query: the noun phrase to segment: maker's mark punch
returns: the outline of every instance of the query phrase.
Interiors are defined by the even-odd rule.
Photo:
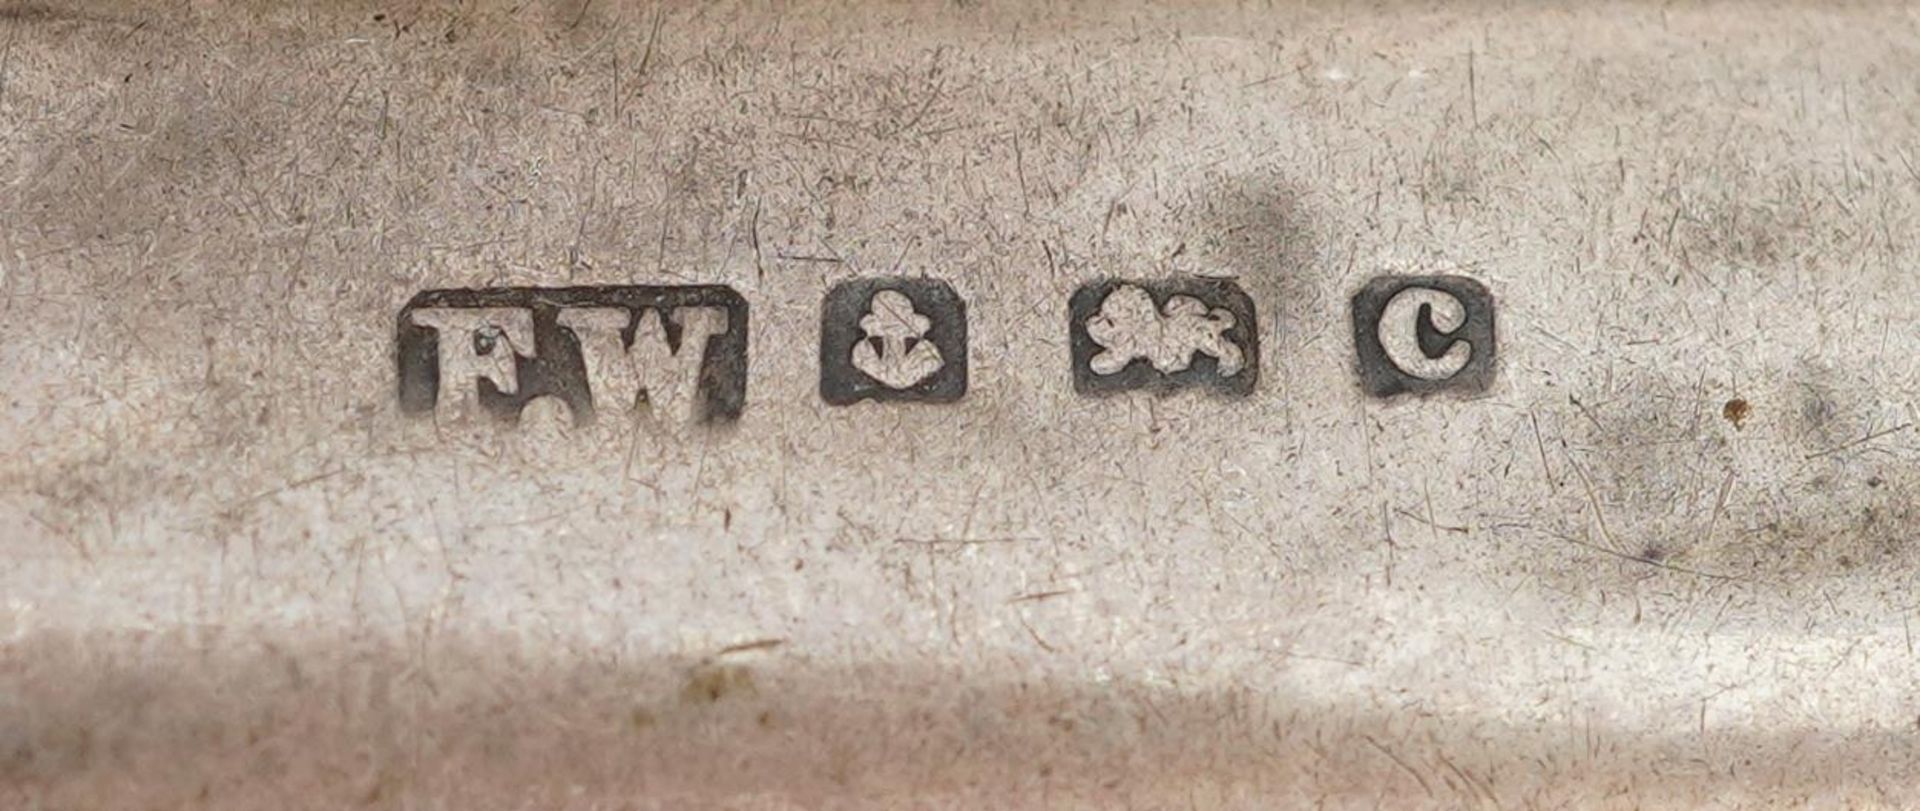
[[[595,287],[435,290],[418,293],[401,311],[396,329],[400,406],[410,414],[439,413],[451,418],[480,411],[513,422],[528,403],[543,396],[564,403],[578,424],[647,414],[664,421],[712,422],[736,420],[744,406],[746,380],[747,304],[736,292],[723,286],[610,286]]]
[[[820,356],[820,389],[823,399],[834,405],[847,405],[863,399],[886,401],[952,402],[965,394],[968,379],[967,332],[965,304],[947,282],[921,278],[855,279],[837,284],[827,293],[822,312]]]
[[[1229,395],[1250,395],[1258,379],[1258,327],[1252,300],[1234,282],[1218,279],[1190,278],[1152,282],[1100,281],[1080,287],[1070,299],[1069,310],[1073,379],[1078,392],[1099,394],[1134,389],[1164,390],[1186,387],[1208,387]]]
[[[1389,276],[1374,279],[1353,297],[1352,320],[1361,381],[1370,394],[1383,397],[1406,393],[1425,394],[1447,390],[1474,392],[1485,390],[1494,377],[1496,354],[1493,297],[1486,287],[1473,279],[1456,276]]]

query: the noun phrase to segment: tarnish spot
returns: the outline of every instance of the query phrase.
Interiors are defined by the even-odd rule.
[[[1726,402],[1722,410],[1722,417],[1737,430],[1743,429],[1745,421],[1751,413],[1751,406],[1746,399],[1736,398]]]

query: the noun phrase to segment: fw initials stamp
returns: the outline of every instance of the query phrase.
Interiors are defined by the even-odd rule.
[[[736,420],[744,407],[747,369],[748,307],[740,294],[725,286],[607,286],[601,287],[458,289],[423,291],[404,306],[397,319],[397,359],[400,402],[403,412],[456,418],[477,413],[516,423],[522,409],[539,397],[564,403],[577,426],[601,419],[633,419],[643,415],[671,422],[711,423]]]
[[[1406,393],[1423,395],[1444,391],[1475,393],[1489,388],[1496,369],[1494,302],[1491,292],[1477,280],[1458,276],[1389,276],[1374,279],[1352,298],[1352,320],[1360,379],[1367,393],[1381,398]]]

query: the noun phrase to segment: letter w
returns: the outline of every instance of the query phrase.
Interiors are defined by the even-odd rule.
[[[623,336],[633,314],[625,308],[582,308],[560,312],[557,322],[578,336],[596,419],[602,411],[616,413],[637,411],[643,398],[655,416],[691,421],[698,418],[697,391],[701,364],[709,338],[728,332],[729,320],[725,308],[683,307],[666,317],[658,307],[641,310],[631,346],[624,345]],[[670,343],[663,318],[672,317],[680,330],[677,353]]]

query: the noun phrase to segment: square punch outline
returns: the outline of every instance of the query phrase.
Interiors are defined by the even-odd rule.
[[[1370,280],[1352,297],[1352,321],[1356,369],[1363,389],[1373,397],[1388,398],[1406,394],[1424,396],[1441,393],[1476,394],[1489,389],[1497,373],[1499,352],[1495,299],[1490,289],[1477,279],[1460,275],[1415,274],[1378,276]],[[1459,301],[1466,315],[1461,326],[1451,333],[1474,348],[1473,354],[1461,371],[1446,379],[1432,380],[1407,373],[1391,360],[1379,338],[1379,324],[1393,298],[1410,288],[1426,288],[1446,293]]]
[[[1075,391],[1081,395],[1104,396],[1130,391],[1150,391],[1161,394],[1190,389],[1207,390],[1223,396],[1248,397],[1258,388],[1261,356],[1260,325],[1256,306],[1250,295],[1232,278],[1188,276],[1144,279],[1104,278],[1079,285],[1069,300],[1069,337],[1071,372]],[[1127,285],[1147,292],[1155,308],[1163,311],[1173,297],[1185,295],[1233,314],[1236,323],[1222,334],[1241,350],[1243,367],[1236,375],[1224,376],[1218,372],[1219,359],[1202,353],[1186,369],[1164,374],[1143,359],[1137,357],[1116,373],[1101,375],[1091,370],[1092,359],[1103,349],[1089,332],[1088,322],[1100,312],[1110,294]]]
[[[596,418],[577,338],[557,321],[560,311],[573,308],[624,308],[636,314],[643,309],[670,311],[683,307],[717,307],[727,312],[728,328],[703,347],[696,388],[700,404],[699,423],[720,424],[737,421],[745,407],[747,393],[750,308],[745,298],[731,286],[716,284],[663,285],[523,286],[429,289],[413,295],[397,313],[394,352],[401,412],[418,416],[432,413],[442,384],[437,358],[438,336],[432,329],[413,324],[410,317],[417,310],[428,308],[510,308],[530,311],[539,352],[531,358],[515,358],[521,389],[508,395],[483,384],[478,397],[484,410],[500,421],[517,422],[522,407],[537,396],[559,397],[575,415],[575,424],[589,424]]]
[[[968,390],[969,372],[967,308],[964,298],[945,280],[917,275],[847,279],[832,286],[824,296],[821,311],[819,390],[821,398],[830,405],[845,406],[865,400],[896,402],[949,403],[962,399]],[[916,311],[930,319],[928,331],[922,338],[939,350],[944,365],[926,379],[905,388],[892,388],[855,367],[851,356],[857,344],[868,338],[859,325],[877,293],[889,290],[901,293],[912,302]]]

